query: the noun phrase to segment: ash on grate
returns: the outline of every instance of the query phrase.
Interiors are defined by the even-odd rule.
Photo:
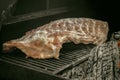
[[[88,61],[86,61],[82,62],[83,63],[76,65],[78,66],[75,66],[71,69],[64,72],[61,76],[68,79],[75,80],[82,80],[86,78],[87,72],[86,74],[87,70],[88,66],[87,67]]]

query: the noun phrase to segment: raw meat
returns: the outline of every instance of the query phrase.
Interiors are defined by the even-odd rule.
[[[3,49],[4,51],[8,51],[15,47],[16,47],[26,54],[28,58],[29,57],[41,59],[54,58],[58,59],[59,58],[59,54],[61,47],[62,49],[62,44],[68,42],[74,42],[76,44],[82,43],[87,44],[92,43],[98,45],[103,43],[107,40],[108,28],[108,23],[104,21],[87,18],[64,18],[66,19],[62,19],[54,21],[53,21],[49,23],[27,32],[24,36],[18,39],[9,41],[4,43],[3,45]]]

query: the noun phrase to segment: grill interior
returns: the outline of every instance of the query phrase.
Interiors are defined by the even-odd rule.
[[[1,53],[0,56],[0,61],[3,62],[4,65],[0,67],[1,71],[0,73],[0,77],[7,78],[7,79],[11,79],[13,80],[13,77],[10,75],[15,75],[14,80],[22,80],[23,78],[19,75],[28,76],[26,77],[28,78],[23,80],[36,80],[39,78],[43,80],[54,80],[53,78],[56,76],[61,78],[55,79],[56,80],[60,80],[58,79],[64,78],[60,75],[59,75],[62,71],[66,70],[69,68],[71,68],[78,64],[87,59],[90,51],[95,45],[91,44],[87,45],[83,44],[79,44],[77,45],[73,43],[66,43],[61,47],[63,47],[60,52],[60,56],[58,60],[54,59],[39,59],[25,58],[25,54],[19,50],[17,49],[9,53]],[[25,33],[26,32],[35,28],[42,25],[54,20],[62,18],[71,17],[79,16],[75,14],[69,12],[70,13],[65,13],[51,16],[47,17],[39,18],[26,21],[19,22],[12,24],[3,25],[0,33],[1,33],[0,43],[2,44],[7,41],[14,39],[16,39],[24,35]],[[0,45],[0,46],[2,50],[2,45]],[[34,78],[32,77],[33,75],[35,76]],[[12,71],[15,70],[16,70],[16,72]],[[50,76],[50,78],[47,77]],[[9,67],[10,64],[10,69]],[[9,74],[8,72],[9,70]],[[15,68],[17,69],[14,69]],[[5,76],[6,75],[8,76]]]
[[[115,4],[119,2],[113,1],[108,3],[108,1],[102,0],[91,0],[93,1],[85,0],[32,0],[34,1],[26,0],[2,0],[1,4],[2,3],[6,3],[1,5],[2,6],[0,10],[3,6],[5,10],[2,14],[0,21],[0,27],[3,26],[0,29],[0,49],[2,49],[2,44],[7,41],[21,37],[26,32],[37,27],[47,23],[54,20],[63,18],[72,17],[85,17],[98,19],[108,21],[110,27],[109,32],[108,38],[110,38],[110,34],[115,31],[118,31],[120,27],[118,27],[119,23],[117,18],[119,18],[117,12],[118,5]],[[80,64],[86,60],[91,50],[95,45],[90,44],[86,45],[82,44],[76,45],[72,43],[67,43],[63,45],[63,47],[60,52],[60,59],[56,60],[57,59],[39,59],[25,58],[25,54],[21,52],[21,51],[17,49],[13,51],[10,53],[0,53],[0,64],[2,64],[0,67],[0,79],[7,80],[39,80],[37,79],[46,80],[61,80],[61,73],[68,70],[68,69],[73,68],[72,70],[73,70]],[[60,75],[60,78],[54,79],[53,78],[54,75]],[[115,5],[111,8],[111,5],[113,5],[114,2]],[[51,77],[50,74],[54,74]],[[112,9],[110,11],[109,8],[110,8]],[[11,2],[10,3],[10,4],[7,3]]]
[[[74,66],[87,59],[90,51],[94,46],[95,45],[90,44],[88,45],[80,44],[76,46],[75,44],[71,43],[68,43],[64,44],[62,49],[61,50],[61,51],[59,59],[55,60],[57,59],[39,59],[25,58],[25,54],[23,54],[20,50],[16,50],[11,53],[5,54],[0,54],[1,58],[2,61],[10,63],[16,65],[30,69],[40,72],[45,72],[49,73],[56,74],[68,68],[69,67],[70,67]],[[66,46],[70,46],[73,45],[73,46],[69,48]],[[69,51],[65,49],[70,49]]]

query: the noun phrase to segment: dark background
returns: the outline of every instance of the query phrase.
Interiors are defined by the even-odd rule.
[[[76,11],[73,11],[78,14],[79,14],[79,17],[87,17],[99,19],[103,20],[108,21],[110,27],[112,31],[116,31],[120,29],[119,26],[120,26],[119,21],[120,16],[119,13],[119,9],[120,5],[118,1],[119,0],[18,0],[17,3],[17,7],[16,5],[17,9],[14,11],[13,15],[19,15],[27,13],[29,13],[42,10],[54,8],[59,7],[68,6],[69,8],[73,7],[76,8]],[[15,1],[17,0],[0,0],[0,15],[4,9],[5,10],[8,6],[10,4]]]

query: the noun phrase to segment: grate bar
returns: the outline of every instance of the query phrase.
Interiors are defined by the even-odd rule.
[[[52,71],[58,67],[54,66],[50,66],[43,63],[39,63],[41,62],[37,63],[33,63],[36,62],[36,61],[31,60],[33,61],[28,61],[28,59],[24,60],[19,58],[11,57],[10,55],[10,59],[11,59],[23,62],[27,64],[31,64],[31,65],[39,67],[46,70],[48,69]]]
[[[53,74],[56,74],[67,68],[72,67],[70,66],[74,66],[87,59],[90,51],[90,49],[94,48],[90,46],[90,48],[87,47],[82,45],[83,47],[78,50],[75,50],[71,52],[67,52],[63,54],[64,53],[60,53],[60,59],[42,59],[44,60],[38,59],[26,58],[22,56],[26,56],[22,54],[21,54],[18,52],[17,51],[10,54],[0,54],[0,56],[2,60],[3,61],[17,65],[17,64],[21,66],[22,68],[22,66],[27,68],[34,69],[37,71],[49,72]]]
[[[5,57],[2,57],[2,62],[4,58],[4,62],[10,63],[15,65],[23,67],[37,71],[44,72],[45,71],[49,73],[50,73],[50,71],[42,69],[45,67],[42,68],[29,64],[24,63],[20,61],[16,61],[18,60],[14,61],[14,59],[9,58]]]
[[[69,64],[62,67],[58,70],[53,72],[55,74],[57,74],[67,68],[71,66],[74,66],[80,63],[88,58],[89,54],[87,55],[83,55],[85,56],[80,58],[74,62],[71,63],[73,64]]]

